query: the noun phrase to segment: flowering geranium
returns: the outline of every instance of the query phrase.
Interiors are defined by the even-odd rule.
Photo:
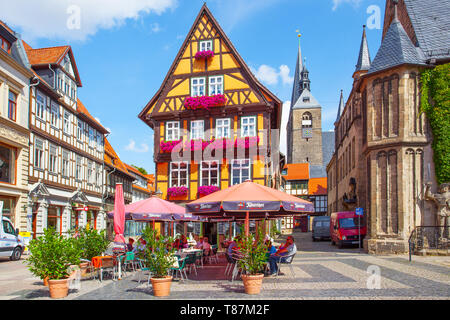
[[[213,141],[197,140],[189,140],[184,143],[183,150],[188,150],[193,151],[200,150],[205,150],[205,148]]]
[[[235,141],[233,140],[235,139],[221,138],[219,139],[215,139],[210,143],[211,149],[211,150],[226,149],[227,147],[234,148]]]
[[[201,195],[208,195],[212,193],[217,192],[219,189],[219,187],[215,186],[200,186],[198,189],[198,193]]]
[[[259,136],[255,136],[257,137],[250,137],[240,138],[236,139],[236,147],[239,148],[244,149],[248,149],[254,147],[258,145],[260,140]]]
[[[200,51],[195,54],[195,59],[206,59],[214,57],[214,52],[210,50],[205,50],[207,51]]]
[[[168,195],[174,197],[183,196],[187,195],[188,191],[187,187],[182,186],[180,187],[172,187],[167,189],[167,191]]]
[[[225,104],[227,100],[227,98],[222,94],[215,94],[217,95],[209,96],[208,96],[187,97],[184,104],[186,109],[196,110],[197,109],[205,109],[209,110],[210,107],[220,106]]]
[[[160,146],[161,152],[166,153],[170,153],[176,146],[182,142],[182,140],[179,140],[175,141],[162,141],[160,144]]]

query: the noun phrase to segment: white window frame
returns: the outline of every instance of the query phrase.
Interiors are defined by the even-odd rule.
[[[80,141],[82,141],[83,137],[83,122],[79,119],[77,119],[77,139]]]
[[[82,181],[83,179],[83,159],[81,156],[77,155],[76,157],[75,172],[75,179],[79,181]]]
[[[89,126],[88,130],[89,134],[89,147],[94,148],[95,146],[95,130],[91,127]]]
[[[241,137],[255,137],[257,134],[257,121],[256,116],[247,116],[245,117],[241,117]],[[252,125],[250,122],[246,123],[244,123],[246,119],[247,120],[251,120],[249,119],[253,119],[254,123]],[[246,133],[246,126],[248,131],[246,135]],[[253,126],[253,128],[250,127]]]
[[[222,76],[212,76],[210,77],[209,78],[209,94],[210,96],[218,94],[223,94],[224,92],[224,77]]]
[[[209,51],[207,50],[213,51],[213,40],[201,40],[203,41],[199,41],[199,51]]]
[[[96,135],[97,141],[97,150],[102,150],[103,142],[103,138],[102,134],[98,131],[97,132],[97,137]]]
[[[165,123],[166,131],[166,141],[176,141],[180,140],[180,122],[178,121],[169,121]]]
[[[39,169],[43,169],[45,146],[45,141],[42,139],[35,137],[34,150],[34,167]],[[38,148],[38,144],[41,144],[42,146]]]
[[[52,102],[50,108],[51,113],[51,117],[50,122],[52,126],[59,129],[59,105]]]
[[[71,113],[66,110],[64,110],[63,123],[63,132],[67,134],[70,134],[71,132]],[[65,117],[68,116],[68,118]]]
[[[57,173],[58,171],[58,147],[49,143],[49,155],[48,159],[49,161],[48,168],[49,172],[53,173]]]
[[[234,182],[235,175],[234,171],[239,169],[239,181],[241,182],[237,183],[238,184],[240,184],[251,178],[251,174],[252,164],[250,160],[251,159],[233,159],[231,165],[231,185],[236,185]],[[248,169],[248,177],[243,177],[242,173],[243,169]],[[244,162],[248,162],[247,166]]]
[[[40,119],[45,121],[45,113],[47,101],[47,97],[39,92],[37,92],[36,97],[36,117]],[[40,98],[44,101],[41,102],[39,98]]]
[[[229,118],[223,118],[221,119],[216,119],[216,139],[229,138],[231,138],[231,119]],[[226,134],[225,135],[225,130],[228,133]]]
[[[200,186],[217,186],[217,188],[220,184],[220,164],[219,162],[215,160],[210,160],[212,161],[202,161],[199,168],[200,172]],[[215,171],[216,173],[217,172],[216,178],[218,182],[214,184],[210,182],[212,181],[211,173]],[[208,176],[208,184],[204,184],[203,181],[204,176],[203,175],[204,172],[207,172]],[[213,168],[210,166],[214,163],[218,164],[217,165],[217,168]],[[203,167],[204,164],[207,164],[208,167],[206,168]]]
[[[198,96],[202,96],[206,95],[206,77],[197,77],[191,79],[191,96],[194,97]],[[203,82],[202,84],[196,83],[193,82],[198,81],[199,81],[202,80]]]
[[[63,149],[62,152],[62,176],[67,177],[71,176],[70,175],[70,152],[68,151]]]
[[[189,185],[189,163],[185,161],[181,161],[183,162],[172,162],[171,161],[170,166],[169,187],[179,187],[183,186],[188,187]],[[185,185],[180,183],[181,177],[181,173],[183,172],[187,173],[186,174],[186,181]],[[177,178],[176,176],[177,183],[173,185],[173,180],[172,176],[175,171],[177,174]],[[180,168],[181,163],[186,165],[186,167],[184,168]],[[179,165],[177,166],[179,167],[174,169],[174,165]]]
[[[88,159],[87,160],[87,181],[89,184],[93,184],[94,183],[95,173],[95,166],[93,161]]]
[[[204,120],[192,120],[190,124],[190,136],[191,140],[197,140],[204,139]]]
[[[97,186],[101,186],[102,184],[102,174],[101,167],[100,165],[96,163],[95,165],[96,169],[96,174],[95,176],[96,180],[96,184]]]

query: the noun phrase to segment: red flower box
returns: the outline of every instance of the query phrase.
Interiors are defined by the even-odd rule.
[[[207,51],[200,51],[195,54],[195,59],[206,59],[214,57],[214,52],[210,50],[205,50]]]
[[[162,141],[160,144],[160,146],[161,152],[166,153],[170,153],[176,146],[182,142],[182,140],[177,140],[179,141]]]
[[[204,109],[209,110],[210,107],[214,107],[223,105],[227,102],[227,98],[222,94],[216,94],[218,95],[209,96],[187,97],[184,104],[186,109],[194,110],[199,109]]]
[[[208,195],[212,193],[216,192],[221,189],[220,188],[216,186],[200,186],[198,189],[199,196],[200,195],[204,195],[202,196]]]
[[[183,187],[172,187],[167,189],[167,191],[168,195],[172,197],[185,196],[187,195],[188,191],[187,187],[181,186]]]
[[[253,137],[237,138],[236,141],[236,146],[237,148],[248,149],[256,146],[259,144],[260,140],[259,136],[255,136],[257,137]]]

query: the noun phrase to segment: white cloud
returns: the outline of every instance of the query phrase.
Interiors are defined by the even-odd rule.
[[[253,72],[257,79],[266,84],[271,85],[278,85],[280,78],[284,85],[292,85],[294,78],[289,76],[290,70],[287,65],[282,65],[279,67],[279,71],[272,67],[267,65],[262,65],[256,70],[252,67],[251,70]]]
[[[38,0],[24,0],[20,1],[0,1],[0,11],[5,22],[9,24],[14,28],[20,28],[23,38],[30,41],[40,38],[45,38],[71,40],[86,40],[89,36],[93,35],[100,29],[110,29],[124,24],[127,19],[132,19],[136,20],[143,15],[153,13],[160,15],[167,10],[177,7],[178,0]]]
[[[282,115],[281,129],[280,136],[280,150],[283,154],[287,155],[287,124],[289,119],[289,115],[291,106],[291,102],[286,100],[283,104]]]
[[[340,5],[344,3],[348,3],[356,7],[360,4],[362,0],[332,0],[333,4],[333,6],[332,10],[335,11]]]
[[[154,23],[150,25],[150,28],[153,33],[157,33],[161,31],[162,30],[159,24],[158,23]]]
[[[137,148],[136,143],[133,139],[129,139],[129,144],[124,148],[128,151],[140,153],[145,153],[149,151],[149,147],[147,144],[143,143],[138,147]]]

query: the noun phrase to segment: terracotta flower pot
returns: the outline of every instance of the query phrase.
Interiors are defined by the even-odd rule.
[[[161,297],[169,296],[170,295],[170,291],[172,280],[172,276],[167,276],[163,278],[151,278],[152,285],[153,289],[153,292],[154,296]]]
[[[250,294],[259,294],[261,290],[262,283],[264,276],[264,274],[259,274],[255,275],[242,275],[242,279],[244,284],[245,292],[245,293]]]
[[[88,265],[90,264],[86,262],[84,263],[80,263],[79,265],[81,273],[81,277],[82,277],[86,276],[88,269]]]
[[[57,280],[53,280],[49,279],[48,281],[49,285],[50,297],[56,299],[63,298],[67,296],[68,295],[69,287],[68,281],[67,279]]]
[[[43,280],[43,282],[44,286],[48,286],[48,283],[49,277],[45,277]]]

